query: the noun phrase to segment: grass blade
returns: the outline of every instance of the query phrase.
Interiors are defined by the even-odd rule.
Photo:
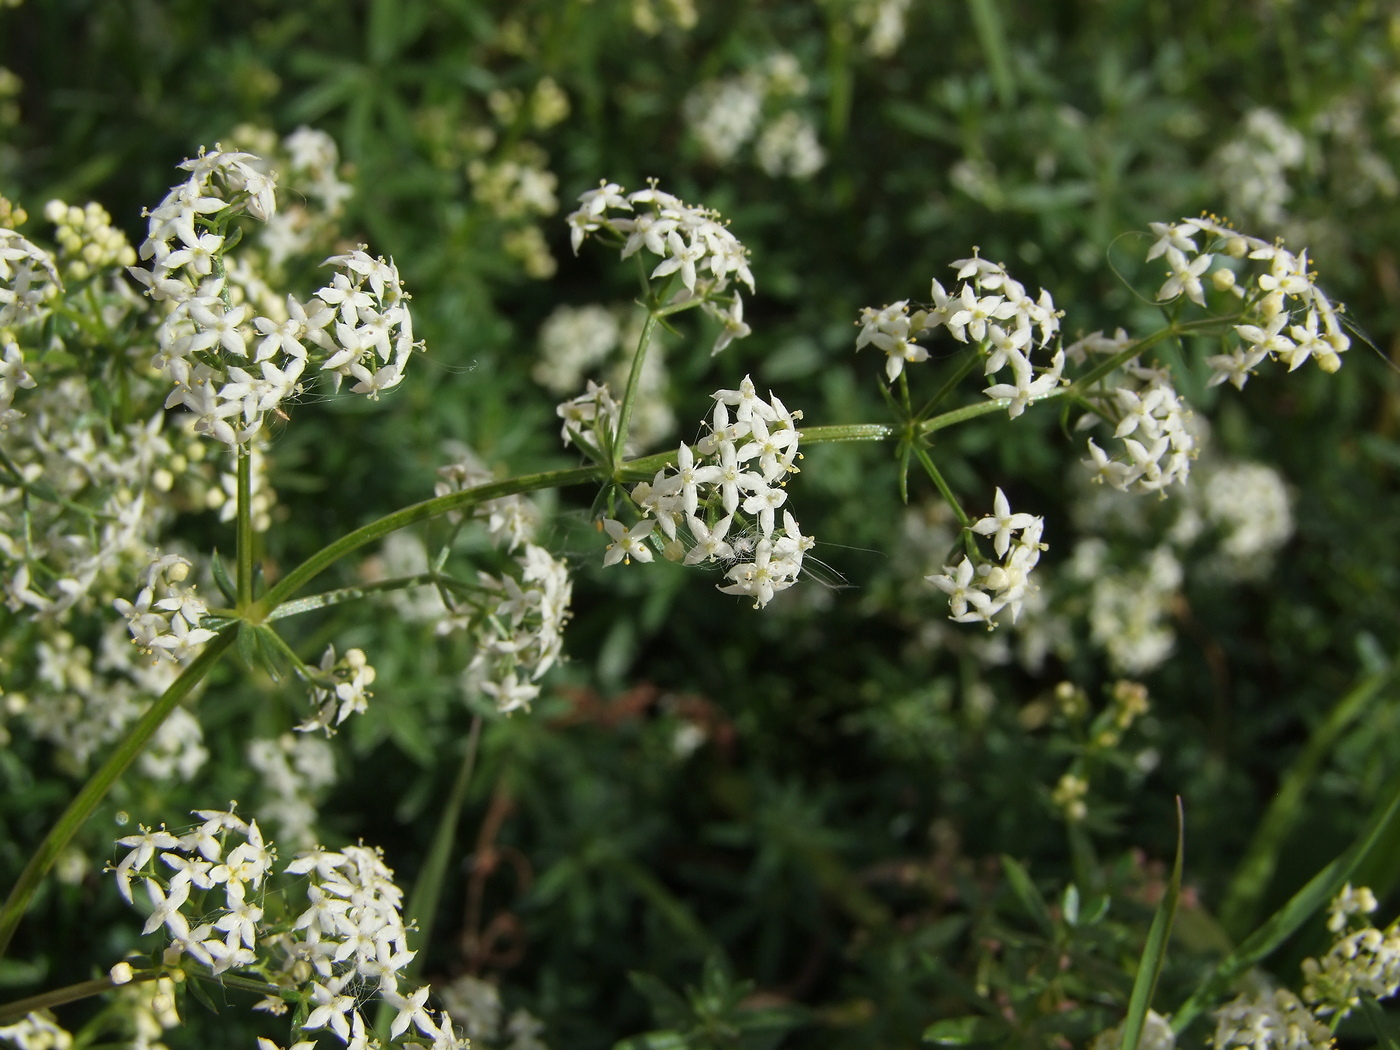
[[[1306,746],[1286,773],[1230,883],[1219,913],[1221,923],[1233,937],[1239,938],[1254,921],[1257,907],[1273,876],[1281,849],[1302,814],[1305,797],[1321,765],[1345,729],[1361,715],[1390,677],[1388,672],[1369,675],[1344,696],[1311,735]]]
[[[1173,1030],[1180,1033],[1201,1013],[1207,1009],[1232,980],[1264,959],[1331,900],[1378,844],[1400,830],[1400,785],[1378,807],[1371,821],[1349,848],[1322,869],[1282,907],[1221,962],[1201,983],[1174,1017],[1172,1023]]]
[[[1123,1027],[1122,1050],[1137,1050],[1143,1028],[1163,965],[1179,898],[1182,878],[1184,849],[1184,816],[1179,796],[1177,802],[1178,831],[1175,859],[1167,891],[1159,905],[1141,956],[1130,997],[1127,1015]]]

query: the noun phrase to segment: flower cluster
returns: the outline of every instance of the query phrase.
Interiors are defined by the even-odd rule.
[[[132,880],[140,877],[151,908],[142,935],[164,927],[172,939],[164,958],[169,966],[187,954],[215,974],[256,962],[257,926],[265,911],[259,902],[264,881],[276,860],[275,853],[264,841],[256,822],[245,822],[231,811],[198,811],[202,823],[183,836],[142,827],[140,834],[117,839],[117,844],[131,850],[113,869],[121,897],[132,903]],[[171,871],[167,876],[156,866],[157,859]],[[230,848],[230,838],[241,839]]]
[[[1124,366],[1117,386],[1094,388],[1087,397],[1097,410],[1081,417],[1077,425],[1081,430],[1103,421],[1114,427],[1113,437],[1122,441],[1121,452],[1111,457],[1090,438],[1087,445],[1094,480],[1126,492],[1161,492],[1174,482],[1185,485],[1196,450],[1196,440],[1189,426],[1191,413],[1174,388],[1169,370],[1144,367],[1135,359]]]
[[[990,537],[998,561],[975,562],[965,555],[956,567],[945,567],[943,572],[925,578],[948,595],[951,619],[960,622],[985,622],[989,629],[995,626],[994,617],[1007,609],[1011,623],[1016,621],[1026,597],[1035,587],[1030,582],[1030,574],[1045,547],[1041,541],[1044,519],[1025,513],[1013,513],[1003,492],[999,487],[995,493],[993,513],[969,526],[974,534]]]
[[[0,427],[5,427],[19,418],[20,414],[11,407],[19,389],[33,389],[37,382],[26,368],[22,350],[15,342],[7,341],[3,346],[3,356],[0,360]]]
[[[469,513],[485,522],[491,542],[511,554],[532,539],[539,519],[539,513],[534,503],[522,495],[514,494],[473,504]],[[440,497],[490,483],[496,479],[471,449],[458,445],[451,449],[455,456],[454,461],[438,469],[434,495]],[[463,512],[451,512],[448,519],[455,523],[462,520]]]
[[[211,977],[236,969],[252,969],[281,989],[258,1006],[277,1015],[287,1012],[288,1000],[302,1004],[306,1012],[297,1033],[328,1029],[352,1049],[367,1050],[371,1040],[360,1006],[376,996],[398,1011],[390,1025],[391,1039],[414,1030],[439,1050],[458,1050],[462,1045],[445,1014],[435,1019],[426,1009],[427,986],[403,995],[400,974],[412,959],[401,914],[403,894],[378,851],[361,846],[302,852],[281,870],[288,884],[274,890],[276,851],[253,822],[245,821],[232,811],[198,811],[202,823],[178,837],[164,827],[117,840],[131,851],[113,868],[122,897],[131,902],[133,880],[140,879],[151,908],[142,933],[165,929],[171,939],[162,959],[165,967],[177,967],[186,958]],[[304,885],[306,906],[294,904],[292,885]]]
[[[1243,994],[1217,1011],[1213,1046],[1219,1050],[1242,1047],[1252,1050],[1332,1050],[1335,1046],[1328,1026],[1317,1019],[1296,995],[1286,989],[1280,988],[1275,990]]]
[[[1350,343],[1339,319],[1343,306],[1331,302],[1316,283],[1316,275],[1309,271],[1306,250],[1295,255],[1278,242],[1272,243],[1239,233],[1222,221],[1205,216],[1173,224],[1151,223],[1156,240],[1147,253],[1148,261],[1162,257],[1170,274],[1157,293],[1159,301],[1172,301],[1183,295],[1200,306],[1206,306],[1205,277],[1219,293],[1233,293],[1242,303],[1241,322],[1233,327],[1239,341],[1230,352],[1206,358],[1212,372],[1210,385],[1228,382],[1241,389],[1260,364],[1271,357],[1296,370],[1312,357],[1325,372],[1336,372]],[[1236,272],[1248,259],[1259,265],[1243,281]],[[1216,260],[1222,264],[1211,272]]]
[[[455,1023],[461,1026],[474,1048],[500,1047],[504,1050],[548,1050],[540,1038],[545,1026],[527,1010],[518,1008],[505,1018],[498,986],[480,978],[464,973],[450,982],[434,988],[447,1013]]]
[[[496,575],[481,571],[472,585],[442,577],[438,591],[447,609],[436,629],[440,636],[463,630],[472,637],[476,651],[465,675],[470,683],[493,699],[499,711],[506,713],[527,707],[539,695],[538,681],[562,656],[563,630],[570,616],[572,583],[567,564],[531,541],[539,513],[528,499],[515,495],[475,504],[470,511],[485,522],[489,535],[498,548],[513,556],[509,570]],[[459,449],[459,460],[439,470],[438,496],[468,489],[493,480],[470,449]]]
[[[931,286],[932,305],[911,311],[907,299],[876,310],[868,307],[862,311],[856,349],[873,344],[887,355],[886,376],[893,383],[907,364],[928,360],[928,350],[916,340],[919,334],[945,328],[959,342],[975,344],[985,359],[984,374],[991,377],[1010,365],[1013,382],[990,384],[984,391],[985,396],[1007,401],[1008,415],[1015,419],[1032,402],[1053,392],[1060,385],[1065,357],[1058,350],[1038,374],[1031,357],[1036,349],[1045,350],[1059,330],[1059,316],[1049,292],[1042,289],[1038,298],[1032,300],[1022,284],[1009,276],[1002,265],[980,258],[975,248],[972,257],[951,263],[963,285],[949,294],[935,278]]]
[[[21,1050],[69,1050],[73,1042],[72,1034],[57,1024],[50,1012],[46,1010],[41,1012],[32,1012],[13,1024],[0,1026],[0,1041],[8,1042]]]
[[[480,572],[478,593],[453,602],[452,614],[438,625],[443,634],[467,625],[475,635],[476,652],[467,670],[469,678],[479,679],[481,691],[492,697],[499,711],[505,713],[529,706],[539,693],[538,681],[562,655],[563,629],[570,616],[572,583],[566,563],[531,542],[515,560],[515,573],[504,572],[497,576]]]
[[[620,418],[620,406],[612,396],[608,384],[599,384],[589,379],[584,393],[559,404],[555,414],[562,420],[561,435],[565,448],[574,442],[599,459],[603,459],[601,450],[609,447],[614,439]]]
[[[338,146],[327,132],[302,125],[282,139],[280,150],[274,149],[275,135],[264,131],[259,147],[270,155],[280,153],[286,158],[280,181],[291,202],[268,219],[258,241],[267,250],[270,267],[276,271],[289,259],[310,250],[330,232],[344,208],[344,203],[353,193],[352,187],[340,178]]]
[[[689,130],[708,160],[721,166],[732,162],[745,144],[756,137],[753,158],[764,172],[772,177],[811,178],[827,160],[811,120],[791,106],[809,91],[809,81],[795,56],[786,52],[775,52],[753,68],[735,76],[701,82],[688,94],[682,110]],[[764,123],[766,109],[770,118]]]
[[[63,290],[54,259],[45,251],[12,229],[0,226],[0,329],[20,327],[40,319],[45,313],[49,302]]]
[[[215,149],[181,165],[192,175],[172,190],[149,218],[149,232],[139,254],[153,263],[150,271],[131,270],[153,298],[166,304],[168,312],[158,331],[159,350],[153,362],[174,385],[165,407],[183,406],[195,417],[195,429],[231,446],[246,446],[280,405],[301,391],[301,376],[309,364],[318,364],[337,390],[344,379],[354,380],[353,391],[374,398],[399,383],[415,345],[403,287],[393,263],[358,249],[326,260],[339,271],[331,282],[304,303],[289,294],[283,307],[254,276],[233,266],[224,256],[235,240],[231,224],[240,213],[267,222],[275,212],[274,184],[252,155]]]
[[[540,360],[532,371],[533,378],[558,396],[578,389],[588,371],[606,360],[617,346],[621,334],[616,316],[605,307],[595,303],[577,307],[562,305],[556,308],[545,321],[539,332]]]
[[[362,649],[352,648],[338,658],[333,645],[328,645],[317,669],[304,669],[310,686],[309,699],[315,710],[313,716],[296,727],[299,732],[310,732],[321,728],[328,736],[352,714],[361,713],[367,710],[369,698],[373,695],[369,690],[377,674]]]
[[[1144,1018],[1138,1044],[1139,1050],[1174,1050],[1176,1042],[1169,1020],[1150,1008]],[[1123,1042],[1122,1025],[1101,1033],[1090,1045],[1089,1050],[1121,1050]]]
[[[258,815],[276,826],[278,839],[309,847],[314,841],[318,798],[336,779],[334,753],[331,745],[321,738],[305,734],[284,733],[275,738],[261,738],[250,740],[245,752],[248,764],[259,776],[263,793],[257,808]]]
[[[126,619],[133,641],[142,653],[175,662],[181,662],[193,655],[199,646],[215,637],[215,632],[199,625],[207,610],[202,600],[197,597],[193,585],[186,589],[179,587],[189,576],[190,561],[178,555],[159,556],[147,566],[141,577],[141,588],[134,603],[117,598],[112,605]]]
[[[763,401],[747,375],[736,390],[721,390],[712,395],[715,405],[708,433],[693,447],[681,444],[673,473],[659,471],[651,482],[640,482],[630,494],[645,517],[631,528],[609,518],[602,523],[612,540],[604,559],[605,566],[634,559],[645,562],[653,558],[646,541],[657,526],[666,539],[665,556],[693,565],[714,561],[729,566],[721,591],[753,597],[757,608],[767,604],[776,592],[791,586],[801,574],[803,556],[815,544],[811,536],[803,536],[794,515],[784,509],[780,526],[775,515],[787,503],[786,476],[796,471],[800,436],[795,424],[802,412],[789,412],[775,394]]]
[[[1358,1004],[1362,995],[1378,1000],[1393,997],[1400,989],[1400,920],[1381,930],[1368,924],[1365,917],[1377,908],[1377,900],[1366,886],[1355,889],[1348,883],[1330,906],[1328,927],[1337,937],[1331,949],[1320,959],[1306,959],[1302,965],[1304,980],[1303,999],[1312,1005],[1317,1016],[1343,1018]]]
[[[580,195],[580,207],[567,217],[575,253],[587,236],[605,235],[620,248],[624,260],[644,248],[662,260],[650,272],[652,279],[677,274],[683,287],[672,296],[673,303],[698,305],[722,324],[722,330],[713,352],[718,352],[734,339],[750,334],[742,319],[742,304],[738,289],[730,290],[731,276],[754,291],[754,280],[748,264],[749,253],[722,221],[718,211],[688,204],[652,184],[646,189],[627,194],[620,185],[601,180],[598,188]]]
[[[1260,1050],[1333,1050],[1331,1030],[1358,1005],[1363,996],[1376,1000],[1388,999],[1400,992],[1400,919],[1383,931],[1367,924],[1366,916],[1378,907],[1374,894],[1366,887],[1353,888],[1349,882],[1330,904],[1328,927],[1337,937],[1331,949],[1321,959],[1307,958],[1301,966],[1305,984],[1301,999],[1286,989],[1243,995],[1216,1011],[1217,1027],[1214,1045],[1220,1048],[1240,1046]]]

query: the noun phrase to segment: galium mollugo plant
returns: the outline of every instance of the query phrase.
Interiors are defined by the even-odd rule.
[[[545,674],[561,660],[571,592],[567,565],[536,540],[529,491],[601,483],[599,531],[607,536],[604,565],[666,559],[721,567],[720,589],[765,606],[796,582],[815,539],[802,533],[785,488],[804,448],[818,442],[894,440],[903,492],[915,459],[958,519],[960,556],[928,579],[947,594],[955,621],[1013,622],[1036,589],[1031,575],[1046,547],[1042,518],[1013,508],[998,486],[988,515],[969,516],[938,468],[932,434],[1001,410],[1011,425],[1039,402],[1060,400],[1081,429],[1106,428],[1122,446],[1111,455],[1091,438],[1085,448],[1102,481],[1126,491],[1162,493],[1186,483],[1195,446],[1189,412],[1152,348],[1174,336],[1214,335],[1228,350],[1207,360],[1218,381],[1238,385],[1269,358],[1335,370],[1347,345],[1334,306],[1298,256],[1204,218],[1158,228],[1148,262],[1162,259],[1167,326],[1142,338],[1088,336],[1061,346],[1061,314],[1047,289],[1034,297],[1000,265],[974,254],[956,262],[952,291],[932,280],[930,304],[899,303],[862,312],[857,344],[886,354],[881,389],[895,420],[799,428],[803,415],[745,379],[716,393],[703,436],[671,452],[628,460],[629,434],[656,325],[696,308],[719,326],[712,353],[749,334],[738,284],[755,291],[749,252],[715,211],[683,202],[654,184],[633,194],[603,179],[567,219],[576,253],[591,239],[636,262],[645,318],[621,393],[597,383],[559,406],[563,441],[588,460],[575,468],[497,480],[469,457],[443,468],[435,495],[338,538],[265,588],[258,584],[252,453],[318,374],[330,389],[377,399],[402,384],[415,349],[408,297],[393,263],[359,248],[330,256],[333,276],[310,296],[273,290],[267,256],[237,252],[277,215],[276,176],[252,153],[214,148],[181,165],[186,175],[152,212],[133,274],[152,306],[119,275],[131,256],[98,214],[62,212],[64,252],[90,238],[88,273],[8,230],[0,238],[0,324],[6,347],[0,390],[11,426],[39,415],[48,375],[30,357],[74,313],[65,281],[102,281],[132,334],[124,361],[133,362],[141,331],[152,331],[164,408],[183,413],[186,443],[160,442],[161,425],[148,423],[141,495],[179,490],[181,471],[208,455],[234,458],[235,575],[211,556],[207,567],[228,604],[213,608],[188,585],[195,558],[181,553],[109,560],[136,584],[136,599],[114,599],[141,654],[170,666],[163,693],[118,734],[115,747],[35,854],[0,912],[0,948],[7,944],[43,876],[105,793],[235,642],[248,661],[292,670],[308,684],[314,712],[298,729],[331,731],[367,706],[377,675],[362,650],[328,648],[314,667],[277,633],[276,620],[376,594],[430,587],[440,601],[439,632],[470,638],[466,679],[502,713],[528,709]],[[327,1029],[348,1046],[367,1045],[376,1026],[395,1039],[457,1046],[452,1026],[427,1010],[428,988],[402,993],[398,977],[414,956],[412,923],[429,928],[433,903],[407,919],[384,860],[363,846],[305,852],[281,869],[254,821],[209,810],[190,833],[142,830],[115,871],[127,891],[137,879],[151,910],[145,930],[166,929],[172,942],[150,972],[120,962],[111,980],[245,981],[267,992],[265,1009],[293,1009],[294,1034]],[[448,537],[413,574],[297,597],[318,574],[359,548],[436,517],[446,519]],[[53,618],[83,600],[95,573],[35,575],[45,556],[8,533],[10,608],[19,615]],[[5,460],[9,496],[75,513],[73,499],[43,482],[41,458],[29,451]],[[943,330],[957,346],[936,390],[915,410],[911,376],[930,360],[925,343]],[[494,541],[465,574],[452,565],[457,535],[476,521]],[[1074,824],[1085,796],[1075,771],[1056,803]],[[290,906],[293,888],[270,889],[277,878],[305,878],[306,908]],[[97,511],[89,536],[122,519],[120,504]],[[980,369],[984,385],[970,403],[958,404],[963,380]],[[359,1008],[377,994],[391,1015],[375,1026]],[[154,539],[164,518],[109,545],[128,553],[136,536]],[[1141,712],[1125,699],[1112,717],[1120,732]]]

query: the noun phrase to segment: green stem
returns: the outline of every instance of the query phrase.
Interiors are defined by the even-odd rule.
[[[479,503],[510,495],[601,481],[608,476],[600,467],[581,467],[532,474],[483,485],[417,503],[362,526],[313,554],[270,589],[246,612],[249,622],[261,622],[272,617],[272,612],[315,576],[353,551],[408,526]],[[803,445],[887,440],[897,435],[897,429],[887,424],[843,424],[799,429]],[[676,451],[658,453],[619,464],[616,474],[620,478],[649,478],[657,470],[675,461]],[[938,429],[951,423],[938,423],[942,416],[925,423],[926,429]],[[967,416],[985,414],[980,410]]]
[[[613,466],[619,465],[625,446],[642,369],[652,336],[658,320],[657,312],[649,308],[632,362],[620,412],[617,430],[611,451]]]
[[[0,1004],[0,1024],[7,1024],[22,1018],[32,1012],[63,1005],[101,994],[118,986],[108,976],[97,979],[81,982],[22,999]],[[163,971],[135,972],[130,983],[150,981],[163,977]]]
[[[981,359],[981,355],[975,352],[968,352],[953,373],[921,409],[916,417],[921,420],[939,404],[971,371]]]
[[[0,953],[2,957],[38,886],[82,824],[88,819],[115,782],[131,764],[165,719],[208,673],[233,641],[236,632],[229,630],[217,636],[133,726],[106,761],[88,780],[31,857],[0,910]]]
[[[917,433],[923,435],[953,426],[971,419],[1001,411],[1005,411],[1009,403],[1009,399],[990,399],[985,402],[966,406],[943,413],[921,422],[917,426]],[[1038,399],[1034,403],[1054,399],[1062,396],[1068,388],[1062,387]]]
[[[482,485],[416,503],[367,524],[349,533],[313,554],[272,587],[245,612],[249,622],[262,622],[285,600],[331,565],[355,550],[408,526],[483,502],[505,496],[604,480],[607,474],[599,467],[583,467],[536,473]],[[624,469],[636,465],[624,463]]]
[[[926,449],[915,445],[914,452],[943,497],[957,517],[963,530],[970,530],[972,522],[950,489],[946,481],[929,456]]]
[[[236,584],[237,606],[240,610],[245,608],[253,601],[253,533],[251,515],[251,451],[240,448],[237,454],[237,475],[236,560]]]
[[[387,579],[363,585],[332,590],[283,603],[266,616],[265,622],[292,616],[362,598],[372,593],[389,591],[437,583],[441,578],[440,573],[429,572]]]
[[[474,771],[483,724],[482,715],[476,715],[472,721],[462,762],[443,810],[423,869],[416,881],[404,916],[410,927],[410,945],[416,953],[403,974],[412,983],[422,969],[448,868],[450,864],[462,807]],[[390,1006],[382,1003],[374,1026],[380,1030],[388,1029]]]
[[[896,437],[899,432],[898,428],[887,424],[838,424],[803,428],[799,430],[801,446],[829,443],[869,442],[886,440]]]

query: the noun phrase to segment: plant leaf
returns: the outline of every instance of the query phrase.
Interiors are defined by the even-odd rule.
[[[991,1041],[994,1035],[994,1026],[984,1018],[973,1015],[943,1020],[933,1023],[926,1028],[922,1037],[924,1042],[942,1046],[962,1046]]]
[[[1121,1050],[1137,1050],[1144,1025],[1164,962],[1181,888],[1184,847],[1184,817],[1179,795],[1177,801],[1178,830],[1175,861],[1166,893],[1158,907],[1141,956],[1130,997],[1128,1012],[1123,1027]]]
[[[1013,890],[1025,909],[1046,935],[1053,938],[1056,930],[1055,922],[1044,898],[1034,884],[1025,868],[1017,861],[1004,853],[1001,857],[1001,863]]]

